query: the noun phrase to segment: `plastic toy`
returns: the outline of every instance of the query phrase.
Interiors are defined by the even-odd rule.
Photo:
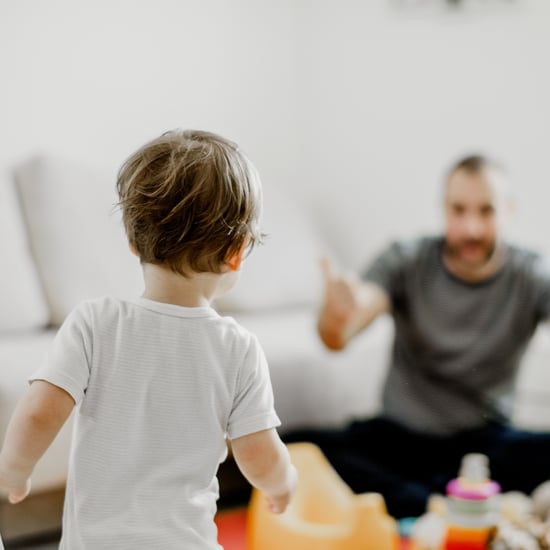
[[[448,523],[444,546],[444,550],[486,550],[499,519],[496,497],[500,492],[500,485],[489,478],[488,460],[485,455],[476,453],[464,455],[458,478],[451,480],[447,485]]]
[[[377,493],[354,494],[338,475],[318,447],[310,443],[295,443],[288,445],[292,460],[297,469],[299,478],[298,487],[290,505],[283,514],[275,515],[268,511],[265,500],[260,491],[254,489],[249,507],[247,524],[248,550],[397,550],[399,546],[397,522],[387,513],[383,497]]]

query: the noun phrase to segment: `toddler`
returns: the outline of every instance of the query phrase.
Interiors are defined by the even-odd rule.
[[[274,408],[267,363],[257,338],[230,318],[220,316],[210,304],[235,284],[243,258],[260,238],[261,185],[256,169],[235,144],[215,134],[199,131],[172,131],[143,146],[126,161],[118,175],[119,202],[131,250],[140,258],[145,286],[143,295],[130,301],[109,297],[83,302],[72,311],[59,330],[48,358],[32,377],[30,387],[12,415],[0,456],[0,488],[7,490],[10,502],[19,503],[29,493],[31,472],[76,405],[75,426],[66,491],[61,549],[68,550],[210,550],[220,549],[214,520],[218,490],[216,471],[227,454],[228,439],[238,467],[251,484],[264,492],[271,510],[277,514],[285,510],[296,483],[296,472],[275,429],[280,423]]]

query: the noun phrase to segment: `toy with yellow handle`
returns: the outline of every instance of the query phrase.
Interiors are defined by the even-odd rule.
[[[357,550],[397,550],[399,546],[397,522],[387,514],[384,500],[380,494],[374,493],[355,495],[337,474],[318,447],[310,443],[295,443],[287,445],[298,474],[298,487],[288,508],[283,514],[277,515],[269,512],[263,494],[254,489],[249,507],[247,524],[248,550]]]

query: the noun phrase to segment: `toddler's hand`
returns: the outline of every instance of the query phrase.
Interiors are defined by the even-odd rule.
[[[287,484],[288,490],[280,495],[266,495],[266,499],[268,504],[268,509],[273,513],[278,514],[283,513],[286,509],[292,496],[296,490],[298,479],[297,469],[291,463],[288,472]]]
[[[290,494],[284,494],[286,495],[272,496],[266,496],[268,508],[272,513],[279,514],[284,512],[290,500]]]
[[[8,497],[8,501],[12,504],[17,504],[27,497],[31,488],[31,482],[30,478],[23,480],[12,480],[7,477],[9,476],[3,475],[0,471],[0,489],[7,491]]]

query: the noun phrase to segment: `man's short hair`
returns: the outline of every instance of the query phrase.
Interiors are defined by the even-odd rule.
[[[471,174],[477,174],[487,170],[495,170],[501,173],[506,172],[503,166],[495,160],[480,154],[473,154],[461,158],[453,164],[447,173],[447,177],[445,181],[448,182],[451,176],[458,171],[465,171]]]
[[[250,246],[261,240],[262,235],[258,226],[261,208],[261,185],[256,169],[235,143],[213,133],[193,130],[174,130],[166,133],[146,144],[128,158],[119,171],[117,182],[119,202],[128,239],[143,263],[162,264],[183,275],[188,275],[190,271],[219,273],[225,261],[249,242]]]

